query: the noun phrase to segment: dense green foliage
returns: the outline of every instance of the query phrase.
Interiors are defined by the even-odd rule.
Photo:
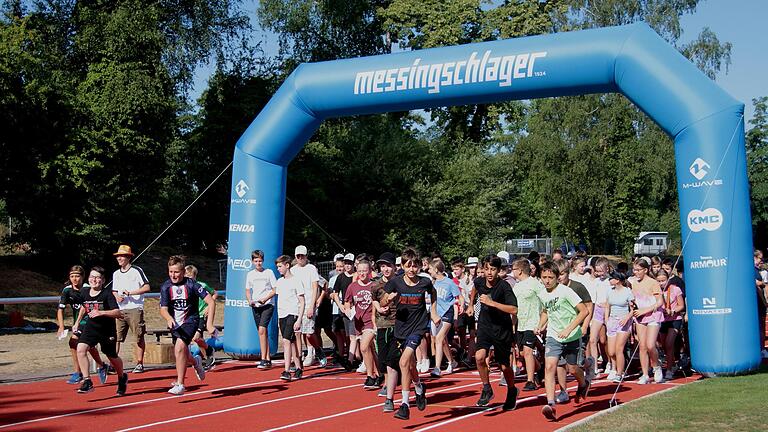
[[[706,28],[689,45],[679,45],[681,16],[694,11],[698,0],[597,1],[369,0],[261,0],[256,13],[260,26],[278,37],[280,53],[268,59],[252,42],[254,31],[236,0],[211,2],[202,0],[104,1],[47,0],[36,2],[6,1],[0,21],[0,149],[0,201],[18,224],[9,242],[30,245],[35,251],[89,259],[105,255],[118,241],[144,246],[188,205],[231,161],[234,143],[286,76],[301,62],[344,58],[620,24],[644,19],[710,77],[729,65],[731,47]],[[627,252],[639,230],[669,230],[680,246],[672,142],[656,125],[621,95],[590,95],[574,97],[455,107],[339,119],[325,122],[289,167],[285,249],[302,242],[324,256],[342,249],[373,252],[410,245],[451,255],[477,253],[495,248],[505,239],[525,235],[559,236],[586,243],[593,252]],[[226,239],[231,175],[227,171],[164,238],[165,244],[212,248]],[[748,141],[756,225],[768,223],[766,98],[754,101],[757,110]],[[195,68],[212,60],[217,69],[194,108],[186,101]]]

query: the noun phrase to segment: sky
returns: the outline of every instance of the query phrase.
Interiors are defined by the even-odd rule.
[[[768,26],[768,0],[704,0],[699,3],[695,13],[681,17],[683,32],[680,42],[681,44],[695,39],[704,27],[709,27],[717,36],[721,43],[728,42],[732,43],[731,62],[727,74],[724,69],[716,78],[716,82],[732,96],[745,104],[745,124],[747,131],[750,127],[749,121],[753,116],[752,98],[768,95],[768,32],[764,26]],[[198,98],[207,85],[207,79],[213,71],[211,66],[199,68],[196,74],[194,88],[190,95],[194,101]],[[278,48],[276,35],[261,31],[255,37],[260,41],[267,55],[276,55]],[[244,0],[243,5],[255,28],[258,28],[255,12],[258,0]]]

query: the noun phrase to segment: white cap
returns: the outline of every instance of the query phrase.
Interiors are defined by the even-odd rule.
[[[308,251],[307,252],[307,247],[303,245],[300,245],[295,248],[295,252],[294,255],[307,255]]]
[[[354,262],[355,260],[355,255],[351,253],[347,253],[343,258],[345,261],[349,261]]]
[[[467,266],[469,267],[473,267],[478,265],[479,261],[480,260],[476,257],[469,257],[467,261]]]
[[[396,265],[401,265],[402,263],[402,258],[403,257],[400,256],[396,257],[395,262]]]
[[[339,260],[343,260],[344,256],[344,254],[338,253],[334,255],[333,260],[335,261]]]
[[[497,257],[507,260],[508,263],[510,259],[510,254],[506,251],[500,251],[497,253]]]

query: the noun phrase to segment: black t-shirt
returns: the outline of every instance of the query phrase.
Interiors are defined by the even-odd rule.
[[[426,306],[426,295],[435,295],[435,290],[430,279],[421,276],[415,286],[410,286],[405,282],[404,277],[396,277],[385,284],[384,290],[388,293],[398,292],[398,296],[395,299],[396,306],[395,323],[395,330],[394,334],[396,339],[404,340],[409,336],[415,334],[424,333],[429,329],[430,313]]]
[[[581,283],[577,281],[568,279],[570,280],[568,285],[581,299],[583,303],[589,303],[593,302],[589,293],[586,287]]]
[[[99,310],[103,311],[114,310],[119,308],[116,300],[111,290],[102,288],[95,296],[91,296],[91,289],[83,289],[81,293],[83,300],[83,308],[85,308],[86,314],[94,310]],[[96,333],[103,336],[114,336],[116,332],[115,318],[103,316],[93,318],[89,318],[86,324],[84,331]]]
[[[333,287],[332,292],[339,294],[339,299],[342,303],[345,295],[346,290],[353,280],[353,276],[347,276],[345,272],[338,275]]]
[[[64,310],[67,305],[71,305],[73,316],[73,325],[77,318],[83,302],[82,293],[83,290],[90,290],[89,284],[85,284],[81,289],[77,290],[72,285],[68,285],[63,289],[58,307],[60,309]],[[83,327],[88,319],[88,315],[85,314],[79,326]]]
[[[490,296],[493,301],[507,305],[511,305],[517,307],[517,299],[509,283],[499,278],[492,287],[488,289],[485,278],[478,278],[473,282],[475,283],[476,297],[480,310],[478,321],[478,332],[486,332],[496,338],[501,339],[508,339],[512,333],[512,320],[509,313],[504,312],[496,308],[488,306],[479,302],[480,296],[484,294]]]

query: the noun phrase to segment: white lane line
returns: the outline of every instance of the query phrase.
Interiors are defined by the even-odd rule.
[[[229,408],[221,410],[211,411],[204,413],[176,418],[137,426],[119,430],[118,432],[126,432],[175,422],[193,419],[240,410],[257,406],[269,404],[315,395],[352,388],[359,388],[359,384],[356,384],[347,386],[328,389],[302,394],[264,401]]]
[[[363,407],[352,410],[345,411],[334,414],[302,421],[266,430],[262,432],[272,432],[282,430],[315,422],[325,420],[342,416],[378,407],[380,408],[383,404],[379,403],[377,404]],[[474,383],[461,386],[455,386],[429,393],[427,395],[431,395],[464,388],[478,385],[482,382],[476,382]],[[492,380],[489,382],[495,382],[500,380]]]

